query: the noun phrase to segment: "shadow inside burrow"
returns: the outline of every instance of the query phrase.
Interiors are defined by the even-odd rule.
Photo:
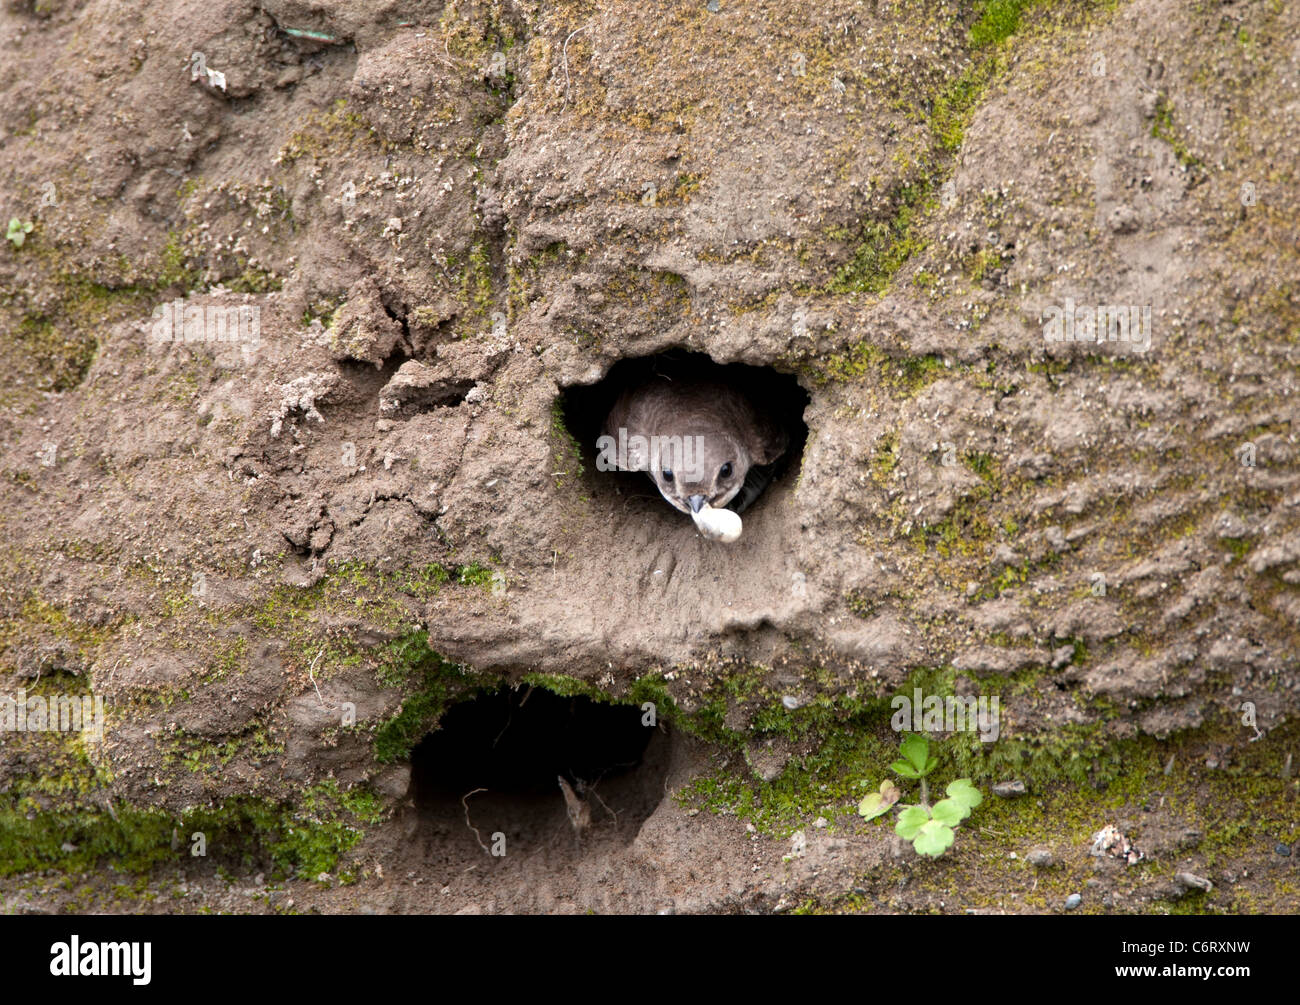
[[[669,750],[666,727],[649,723],[641,706],[606,703],[581,696],[564,697],[542,688],[526,686],[506,688],[451,706],[438,724],[412,751],[410,792],[417,818],[423,860],[433,862],[477,861],[501,834],[508,853],[575,853],[607,841],[628,844],[663,798]],[[575,827],[572,817],[586,805],[587,822]]]

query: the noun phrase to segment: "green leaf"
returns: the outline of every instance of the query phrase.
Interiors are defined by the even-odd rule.
[[[918,734],[910,734],[900,743],[900,752],[904,758],[912,764],[919,775],[927,773],[928,741],[925,737]]]
[[[917,779],[921,777],[920,773],[906,761],[900,760],[894,762],[890,766],[892,770],[906,778]]]
[[[881,783],[879,791],[870,793],[861,801],[857,812],[867,820],[871,820],[888,812],[901,796],[901,792],[892,781],[886,780]]]
[[[882,805],[882,798],[878,792],[873,792],[864,797],[860,803],[858,809],[859,814],[867,820],[873,819],[887,812],[890,807]]]
[[[926,762],[923,772],[923,774],[928,774],[934,771],[938,764],[938,761],[937,757],[930,757]]]
[[[902,810],[896,823],[895,832],[906,840],[912,841],[926,824],[931,823],[929,812],[922,806],[909,806]]]
[[[941,856],[953,843],[955,835],[952,829],[938,820],[932,820],[921,827],[913,843],[914,847],[919,854],[934,858]]]
[[[932,809],[932,814],[934,819],[949,826],[955,826],[961,823],[971,812],[969,807],[953,799],[944,799],[934,805]]]
[[[960,778],[950,783],[946,789],[947,796],[954,801],[958,802],[970,809],[981,804],[983,800],[982,795],[968,778]]]

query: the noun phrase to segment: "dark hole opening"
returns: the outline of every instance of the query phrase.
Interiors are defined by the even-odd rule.
[[[438,730],[426,736],[411,753],[412,785],[417,803],[461,796],[477,787],[500,793],[558,796],[557,776],[563,776],[572,785],[591,785],[637,768],[656,729],[642,724],[643,714],[639,706],[603,704],[584,697],[563,697],[539,688],[505,689],[451,707],[443,716]]]
[[[657,497],[657,491],[643,472],[598,472],[595,463],[598,452],[596,446],[605,418],[621,391],[655,374],[674,379],[700,379],[721,380],[740,390],[784,427],[789,435],[789,445],[773,471],[777,479],[793,465],[796,469],[808,436],[803,414],[811,398],[793,375],[780,373],[770,368],[737,363],[720,365],[704,354],[677,349],[654,355],[621,360],[596,385],[568,387],[560,403],[565,426],[580,446],[586,479],[597,491],[614,485],[628,495],[647,494]],[[753,505],[762,507],[764,499],[761,495]]]

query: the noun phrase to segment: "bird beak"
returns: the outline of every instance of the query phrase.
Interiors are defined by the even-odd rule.
[[[705,499],[703,495],[697,494],[689,497],[688,502],[692,513],[698,513],[705,504]]]

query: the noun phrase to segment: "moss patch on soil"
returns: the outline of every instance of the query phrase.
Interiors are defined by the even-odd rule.
[[[250,797],[229,800],[212,807],[196,807],[177,814],[119,803],[115,807],[38,812],[28,800],[11,792],[0,798],[0,875],[47,870],[88,873],[107,859],[118,872],[145,873],[162,864],[191,856],[198,844],[195,835],[202,835],[207,855],[215,860],[247,866],[269,861],[280,876],[295,874],[309,878],[335,870],[341,857],[362,838],[366,826],[377,824],[385,815],[380,798],[363,788],[343,790],[332,779],[307,789],[291,804]]]

